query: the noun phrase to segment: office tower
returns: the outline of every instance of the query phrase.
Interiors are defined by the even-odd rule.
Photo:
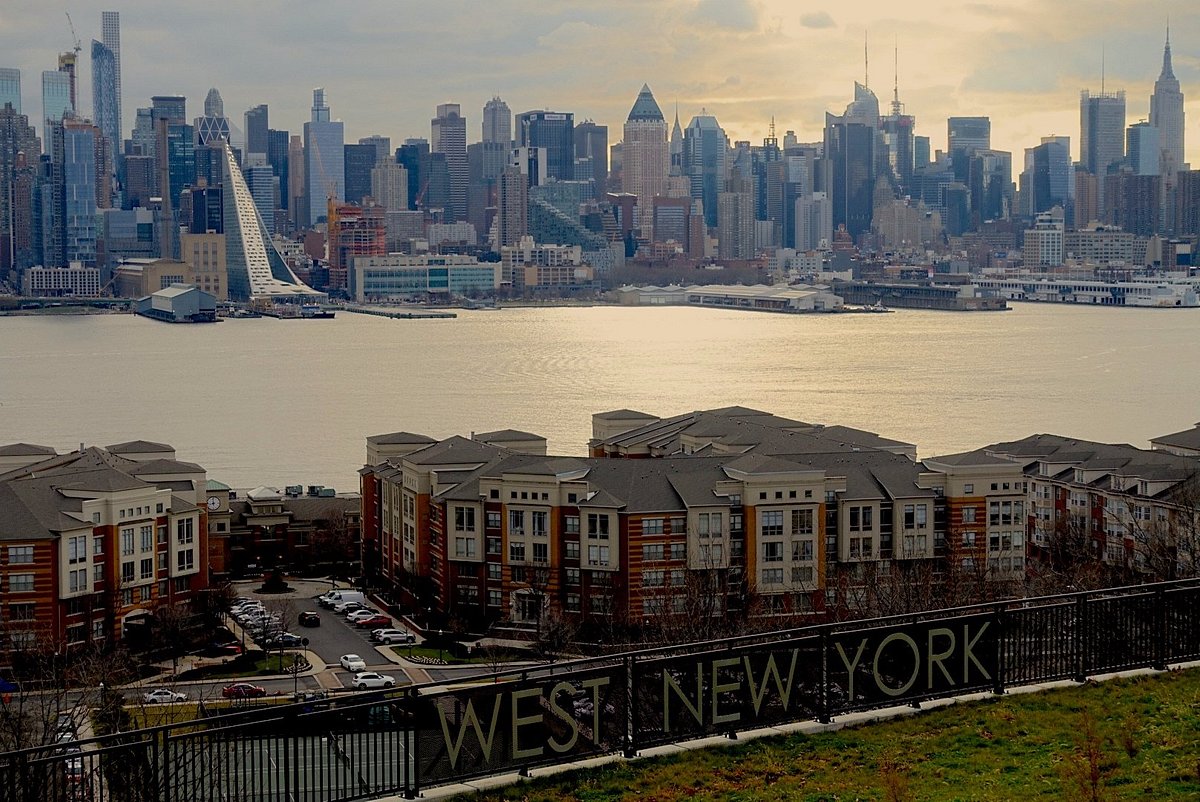
[[[673,177],[683,177],[683,133],[678,114],[677,106],[668,145],[669,159],[668,176]]]
[[[344,127],[342,122],[330,120],[330,109],[325,100],[325,89],[318,87],[313,90],[313,102],[310,121],[304,124],[305,182],[305,193],[306,201],[303,214],[297,223],[303,227],[310,227],[326,216],[329,200],[339,203],[345,199],[344,148]]]
[[[118,131],[124,130],[122,126],[122,83],[120,29],[120,13],[113,11],[101,11],[101,42],[113,55],[115,67],[115,78],[113,95],[115,99],[113,113]]]
[[[1081,169],[1076,169],[1074,173],[1074,181],[1075,191],[1073,228],[1079,229],[1101,221],[1104,210],[1100,200],[1100,186],[1103,177],[1099,177]]]
[[[574,127],[574,154],[576,159],[591,159],[591,177],[595,184],[595,196],[601,199],[607,190],[607,182],[609,158],[608,129],[607,125],[598,125],[590,119]]]
[[[968,158],[968,186],[970,194],[970,224],[972,229],[978,229],[983,222],[1007,219],[1013,211],[1012,158],[1009,152],[986,149],[980,149],[972,152]]]
[[[1158,129],[1163,153],[1160,173],[1170,181],[1174,179],[1175,173],[1187,169],[1184,159],[1185,127],[1184,97],[1180,90],[1180,85],[1173,72],[1168,28],[1166,43],[1164,49],[1162,70],[1154,85],[1154,90],[1150,100],[1149,124]]]
[[[289,144],[290,136],[288,131],[284,130],[268,129],[267,136],[267,162],[271,165],[273,173],[278,180],[278,207],[285,210],[290,208],[290,176],[289,161],[290,151]]]
[[[451,196],[451,177],[447,154],[440,152],[428,152],[422,156],[420,168],[422,185],[415,202],[418,209],[426,212],[426,219],[438,222],[453,222],[448,218],[453,214],[450,210]]]
[[[172,210],[179,209],[179,194],[185,187],[195,185],[196,181],[196,163],[195,152],[196,132],[193,126],[181,123],[167,123],[167,171],[169,178],[169,194]],[[164,247],[167,242],[164,238]]]
[[[855,82],[855,99],[841,116],[826,113],[821,190],[829,193],[833,206],[833,220],[835,229],[843,225],[854,240],[870,228],[873,211],[875,185],[880,163],[878,151],[878,102],[871,89]]]
[[[966,183],[969,179],[969,159],[975,151],[990,149],[990,117],[949,117],[947,123],[947,149],[957,180]]]
[[[468,201],[468,221],[474,226],[476,231],[485,234],[490,230],[498,202],[498,183],[501,175],[508,162],[510,147],[502,142],[476,142],[468,146],[468,168],[469,178]]]
[[[70,101],[71,87],[70,75],[56,70],[42,72],[42,86],[43,120],[48,121],[58,121],[75,111]]]
[[[1104,210],[1105,175],[1124,159],[1125,131],[1125,91],[1093,94],[1083,89],[1080,102],[1081,116],[1080,163],[1084,170],[1098,178],[1099,208]]]
[[[223,100],[218,89],[214,87],[207,92],[204,104],[204,115],[210,117],[224,117],[223,104]]]
[[[670,161],[670,155],[667,137],[667,124],[649,87],[644,84],[635,101],[624,125],[621,149],[621,187],[623,192],[637,197],[634,220],[627,222],[632,226],[642,225],[644,238],[651,235],[653,197],[664,192]]]
[[[77,93],[77,83],[76,79],[77,73],[77,60],[75,52],[63,52],[58,57],[58,71],[68,76],[69,96],[69,100],[72,111],[77,113],[79,107]]]
[[[151,119],[155,122],[163,119],[169,123],[183,123],[186,119],[186,97],[179,95],[161,95],[151,97]]]
[[[542,148],[532,147],[517,147],[510,153],[510,164],[519,168],[526,179],[528,186],[538,186],[545,182],[547,178],[546,152]]]
[[[11,103],[5,103],[0,109],[0,278],[6,277],[9,271],[22,265],[22,261],[30,261],[28,252],[33,246],[31,228],[27,222],[22,233],[21,218],[30,214],[33,206],[32,193],[19,191],[23,174],[27,184],[36,173],[41,147],[34,128],[26,115],[21,114]],[[21,253],[26,254],[26,259],[22,260]]]
[[[1166,149],[1160,146],[1160,130],[1148,122],[1142,121],[1128,127],[1126,131],[1126,151],[1129,168],[1135,175],[1160,175],[1164,160]]]
[[[528,182],[518,166],[511,166],[504,169],[499,182],[497,222],[497,239],[494,246],[497,251],[502,247],[517,245],[528,232]]]
[[[307,162],[302,137],[298,135],[291,135],[288,144],[287,168],[288,182],[288,206],[289,212],[288,219],[293,227],[298,228],[302,226],[301,220],[308,213],[305,204],[305,196],[307,189],[307,179],[306,172]]]
[[[1193,237],[1200,236],[1200,170],[1177,171],[1176,178],[1177,183],[1174,194],[1174,231],[1177,236],[1184,237],[1189,236]]]
[[[1116,172],[1103,177],[1104,219],[1108,224],[1116,226],[1137,236],[1149,237],[1163,232],[1161,211],[1163,194],[1162,177],[1157,174],[1138,175],[1130,172]]]
[[[421,195],[421,191],[427,182],[427,177],[422,174],[422,168],[428,164],[429,142],[423,139],[415,139],[409,138],[395,152],[395,161],[406,169],[408,177],[408,209],[413,210],[417,209],[417,200]]]
[[[893,98],[889,114],[881,118],[880,123],[883,132],[890,168],[903,196],[909,194],[913,179],[914,161],[914,141],[915,117],[905,113],[904,105],[899,101],[898,86],[898,46],[895,53],[895,65]]]
[[[502,144],[507,148],[512,146],[513,135],[512,137],[513,120],[511,111],[508,105],[498,97],[494,97],[485,104],[483,111],[482,134],[482,141]]]
[[[7,104],[11,105],[16,113],[20,114],[22,109],[21,102],[21,89],[20,70],[15,68],[0,68],[0,111]]]
[[[359,145],[368,145],[375,148],[375,164],[377,164],[389,161],[393,161],[393,153],[391,145],[391,138],[387,136],[377,135],[371,135],[371,136],[360,138],[358,142]]]
[[[261,104],[246,111],[244,115],[245,139],[245,154],[267,154],[268,148],[269,113],[267,104]]]
[[[272,236],[275,232],[274,224],[275,194],[275,177],[272,167],[263,160],[263,154],[253,154],[253,159],[247,159],[246,164],[242,172],[255,207],[262,220],[267,234]]]
[[[1022,214],[1031,218],[1056,206],[1062,207],[1069,217],[1074,221],[1074,171],[1071,155],[1069,137],[1042,137],[1040,146],[1025,149],[1025,164],[1021,179],[1021,192]]]
[[[153,157],[156,149],[156,138],[151,108],[146,107],[136,108],[135,117],[135,123],[126,146],[126,156],[137,155]]]
[[[66,120],[56,131],[62,134],[63,180],[63,238],[66,263],[77,261],[89,265],[96,265],[96,222],[98,182],[97,153],[101,135],[99,128],[90,123],[77,120]]]
[[[120,108],[117,85],[118,77],[116,56],[110,48],[100,41],[92,40],[91,47],[93,111],[96,123],[105,137],[111,156],[112,163],[116,165],[120,147],[121,134],[119,114]]]
[[[1025,269],[1036,269],[1059,266],[1063,263],[1064,253],[1064,221],[1050,212],[1044,212],[1037,215],[1034,227],[1025,231],[1023,255]]]
[[[719,219],[718,196],[725,191],[726,155],[729,146],[727,137],[714,116],[703,113],[694,117],[684,130],[683,153],[683,173],[690,181],[691,198],[702,201],[706,225],[711,228],[716,227]]]
[[[753,193],[746,191],[740,192],[720,192],[717,199],[718,235],[718,256],[723,259],[744,260],[753,259],[756,253],[755,242],[755,203]],[[748,189],[747,183],[743,182],[741,188]]]
[[[431,120],[430,152],[444,154],[448,180],[448,197],[444,209],[444,222],[466,221],[468,172],[466,153],[466,118],[462,116],[460,104],[446,103],[437,106],[437,116]],[[427,199],[427,203],[431,204],[433,199]]]
[[[574,180],[574,131],[573,114],[547,111],[528,111],[517,116],[517,146],[522,147],[536,147],[546,151],[547,177],[562,181]]]
[[[369,196],[371,191],[371,172],[376,163],[377,152],[375,146],[370,144],[347,144],[343,146],[344,152],[344,198],[348,203],[357,204],[362,204],[364,198]]]
[[[218,144],[230,140],[231,128],[229,121],[223,114],[223,102],[219,92],[215,87],[210,89],[206,97],[204,105],[205,112],[203,116],[195,118],[193,122],[195,128],[196,142],[197,146],[207,146],[211,144]],[[214,178],[213,183],[219,183],[219,178],[214,177],[220,175],[220,154],[218,150],[210,161],[216,166],[208,171]]]
[[[795,225],[795,239],[794,248],[798,251],[810,251],[828,248],[833,239],[833,215],[832,202],[825,192],[815,192],[805,197],[797,198],[794,205]]]
[[[408,210],[408,177],[407,170],[395,161],[386,160],[378,163],[371,170],[371,180],[370,195],[379,205],[388,210],[395,211]]]
[[[931,149],[930,138],[925,136],[918,136],[914,135],[913,142],[914,170],[921,169],[926,167],[930,164]]]

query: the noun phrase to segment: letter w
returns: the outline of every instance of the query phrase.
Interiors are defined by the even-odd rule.
[[[502,693],[495,696],[494,707],[487,736],[485,740],[482,726],[471,700],[467,700],[465,712],[460,722],[457,738],[453,740],[445,713],[441,706],[437,706],[440,721],[452,770],[455,768],[467,733],[468,725],[474,729],[478,741],[482,747],[484,762],[490,764],[490,756],[498,721],[502,698]]]
[[[766,693],[769,680],[773,677],[775,685],[782,700],[784,710],[788,707],[795,669],[797,664],[798,649],[793,649],[786,687],[776,667],[774,654],[769,654],[766,663],[761,684],[756,686],[755,678],[752,671],[749,656],[744,657],[745,671],[750,688],[753,706],[756,716],[759,712]]]

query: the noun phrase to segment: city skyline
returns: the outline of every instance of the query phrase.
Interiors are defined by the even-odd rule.
[[[599,11],[574,4],[522,15],[518,1],[489,6],[484,19],[466,3],[441,4],[436,12],[398,15],[392,7],[363,2],[352,15],[337,7],[239,9],[236,27],[210,7],[162,9],[146,2],[121,3],[123,104],[122,134],[128,137],[134,108],[165,92],[184,93],[197,113],[210,86],[220,89],[235,125],[246,109],[267,102],[273,125],[297,132],[308,116],[312,87],[323,86],[351,141],[377,132],[401,140],[429,136],[429,119],[440,103],[459,103],[466,117],[468,142],[479,140],[484,102],[498,94],[516,114],[537,108],[566,111],[619,130],[642,83],[649,83],[669,120],[677,107],[683,124],[702,111],[715,115],[732,140],[761,141],[773,116],[779,132],[794,130],[801,141],[819,141],[824,111],[840,112],[852,94],[852,82],[868,79],[883,107],[892,97],[894,46],[899,45],[899,98],[935,149],[944,149],[946,117],[975,115],[992,117],[993,147],[1018,155],[1050,134],[1071,136],[1074,159],[1079,148],[1079,90],[1126,90],[1129,124],[1149,117],[1149,96],[1159,72],[1168,13],[1172,12],[1173,65],[1194,120],[1200,119],[1200,94],[1187,90],[1200,82],[1200,57],[1189,48],[1200,26],[1178,3],[1164,3],[1151,14],[1129,2],[1092,2],[1055,24],[1055,11],[1037,7],[1038,28],[1028,26],[1032,5],[995,6],[924,3],[901,21],[887,16],[881,3],[853,2],[832,13],[815,8],[800,12],[784,2],[663,1]],[[41,110],[36,75],[54,66],[57,53],[71,48],[64,3],[21,4],[0,13],[0,37],[9,67],[21,68],[24,108]],[[189,42],[207,41],[209,33],[225,46],[193,62],[180,57]],[[82,39],[99,36],[99,15],[75,14]],[[456,38],[457,64],[447,64],[435,42]],[[1200,164],[1200,135],[1187,137],[1186,160]],[[81,86],[90,83],[90,63],[82,63]],[[222,59],[227,53],[255,53],[258,58]],[[864,38],[869,39],[870,72],[863,63]],[[80,95],[84,114],[94,115],[86,92]]]

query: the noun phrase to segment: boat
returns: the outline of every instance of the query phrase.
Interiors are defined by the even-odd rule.
[[[300,317],[307,319],[333,319],[336,313],[332,310],[326,309],[317,304],[305,304],[301,306]]]

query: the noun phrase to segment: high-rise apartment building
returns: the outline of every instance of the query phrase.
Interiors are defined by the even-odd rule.
[[[575,154],[573,113],[545,111],[528,111],[517,116],[517,147],[537,147],[545,152],[547,172],[546,177],[561,181],[574,181],[574,170]]]
[[[1154,85],[1154,90],[1150,100],[1149,123],[1159,130],[1162,159],[1160,173],[1169,180],[1174,180],[1175,173],[1187,169],[1184,160],[1185,126],[1184,97],[1173,71],[1168,27],[1166,43],[1164,48],[1162,70]]]
[[[513,136],[513,117],[509,106],[500,97],[494,97],[485,104],[483,109],[482,132],[482,142],[488,142],[501,143],[507,148],[512,146]]]
[[[1093,94],[1088,90],[1082,90],[1080,103],[1081,115],[1080,162],[1084,170],[1097,177],[1099,190],[1099,207],[1104,209],[1104,176],[1124,159],[1126,105],[1124,91]]]
[[[42,91],[43,121],[58,121],[75,111],[71,101],[71,77],[66,73],[56,70],[42,72]]]
[[[288,131],[284,130],[268,129],[267,136],[267,162],[271,165],[273,172],[279,183],[279,190],[278,206],[282,209],[289,209],[290,197],[290,165],[289,161],[290,151],[289,145],[290,135]]]
[[[91,44],[92,88],[93,112],[96,124],[100,129],[107,142],[112,162],[115,167],[120,149],[121,134],[119,114],[120,110],[118,91],[118,63],[116,55],[104,42],[93,40]]]
[[[436,116],[431,120],[430,152],[444,154],[449,181],[448,200],[444,213],[444,221],[449,222],[465,221],[467,217],[467,195],[469,178],[466,149],[466,118],[462,116],[460,103],[438,104]]]
[[[113,95],[115,99],[113,115],[116,121],[116,127],[118,131],[124,130],[122,122],[122,91],[121,58],[120,15],[117,11],[101,11],[101,42],[113,55],[115,67],[115,78]]]
[[[96,265],[96,226],[97,196],[99,183],[97,156],[105,157],[101,147],[101,134],[98,128],[90,123],[77,120],[66,120],[56,132],[61,131],[63,139],[63,216],[65,257],[67,263],[79,261],[85,265]]]
[[[0,68],[0,111],[7,104],[12,106],[16,113],[20,114],[22,109],[21,100],[21,77],[20,70],[15,68]]]
[[[371,171],[371,182],[370,195],[379,205],[388,210],[395,211],[403,211],[408,209],[408,173],[404,167],[392,160],[378,162]]]
[[[505,168],[500,178],[498,188],[497,237],[494,246],[496,250],[506,246],[516,246],[528,232],[528,182],[520,168],[515,165]]]
[[[364,198],[370,195],[371,189],[371,172],[376,164],[377,150],[373,144],[345,144],[344,149],[344,196],[347,203],[361,204]]]
[[[717,198],[717,216],[719,220],[718,231],[719,249],[718,254],[722,259],[741,260],[752,260],[755,255],[755,199],[751,192],[719,192]]]
[[[326,216],[328,201],[339,203],[345,199],[344,148],[344,127],[342,121],[330,120],[330,109],[326,102],[324,88],[313,89],[313,102],[310,121],[304,124],[305,182],[305,196],[304,213],[298,221],[299,225],[307,227],[313,225]]]
[[[261,104],[246,111],[244,115],[245,138],[245,154],[267,154],[268,150],[269,110],[267,104]]]
[[[0,276],[4,276],[12,269],[26,266],[36,260],[32,258],[33,240],[32,212],[34,207],[33,186],[41,148],[34,126],[30,125],[28,116],[20,113],[10,104],[0,105]]]
[[[664,193],[670,162],[667,124],[649,86],[644,84],[633,105],[624,126],[621,150],[621,191],[637,197],[634,225],[641,225],[643,237],[649,237],[652,223],[652,203],[654,196]]]

